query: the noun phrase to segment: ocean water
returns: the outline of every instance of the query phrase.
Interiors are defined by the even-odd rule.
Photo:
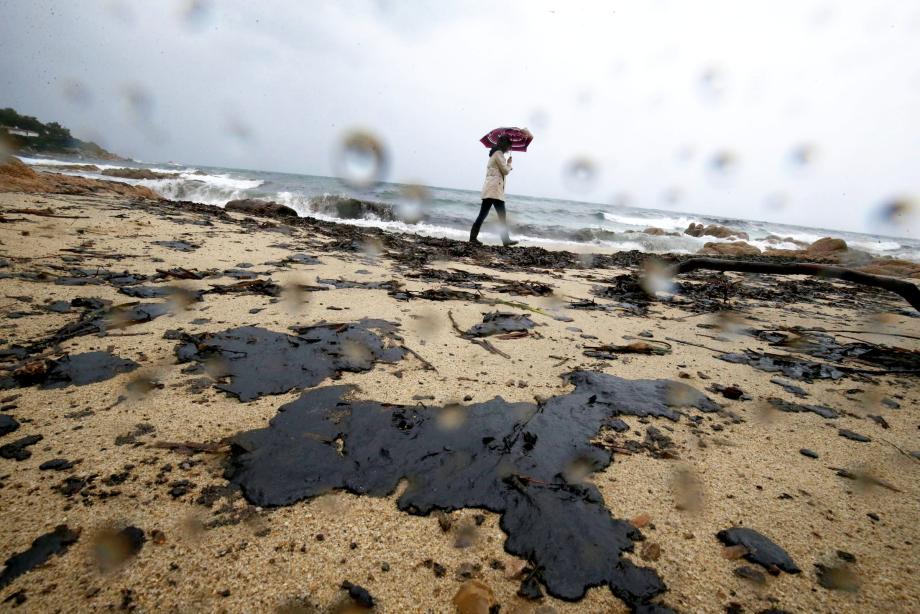
[[[155,164],[67,159],[60,157],[20,157],[26,164],[57,172],[147,186],[167,199],[192,201],[221,206],[234,199],[257,198],[276,201],[294,208],[300,215],[358,225],[380,227],[390,231],[460,239],[468,238],[470,225],[478,213],[480,199],[478,191],[384,183],[358,191],[335,178],[249,170],[182,165],[173,163]],[[544,198],[508,195],[507,204],[513,237],[524,245],[563,248],[575,251],[600,251],[637,250],[654,253],[696,253],[706,242],[734,240],[690,236],[682,233],[690,223],[717,224],[749,233],[749,243],[760,248],[796,249],[827,235],[844,239],[851,247],[879,255],[920,261],[920,241],[916,240],[705,215],[676,210],[662,210]],[[96,172],[67,168],[75,164],[95,164],[100,170],[120,168],[146,168],[169,176],[161,179],[141,180],[104,176]],[[479,238],[485,242],[498,243],[499,233],[494,212],[490,214]],[[655,236],[640,232],[652,226],[678,236]],[[349,203],[347,199],[357,199],[360,203]]]

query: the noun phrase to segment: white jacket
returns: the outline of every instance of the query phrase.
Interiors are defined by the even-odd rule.
[[[512,165],[506,161],[503,153],[499,149],[490,157],[487,165],[486,176],[481,195],[482,199],[490,198],[504,201],[505,185],[505,176],[512,171]]]

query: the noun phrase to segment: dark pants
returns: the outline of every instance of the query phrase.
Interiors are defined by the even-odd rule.
[[[482,199],[481,208],[479,214],[472,227],[469,240],[473,241],[477,239],[481,226],[488,214],[491,207],[494,206],[502,227],[502,241],[507,244],[510,240],[504,201],[490,198]]]

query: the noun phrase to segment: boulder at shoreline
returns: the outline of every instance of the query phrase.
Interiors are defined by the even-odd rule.
[[[297,217],[298,215],[294,209],[276,202],[257,199],[239,199],[230,201],[224,206],[225,210],[256,215],[267,215],[287,217]]]

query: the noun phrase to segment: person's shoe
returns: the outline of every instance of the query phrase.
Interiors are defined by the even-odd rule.
[[[509,239],[509,240],[503,242],[504,246],[507,247],[513,246],[518,244],[520,242],[518,241]]]
[[[477,239],[471,239],[470,238],[469,243],[476,245],[482,245],[482,242]]]

